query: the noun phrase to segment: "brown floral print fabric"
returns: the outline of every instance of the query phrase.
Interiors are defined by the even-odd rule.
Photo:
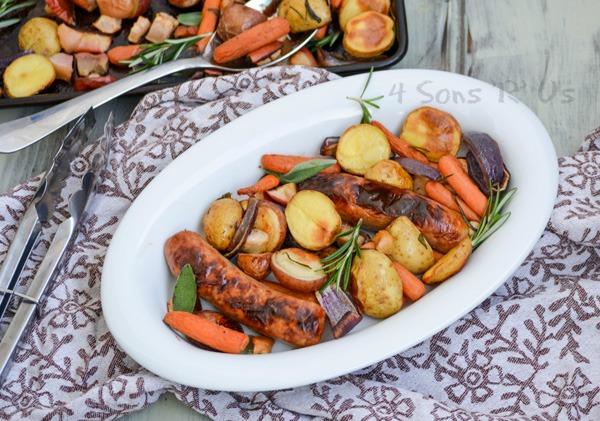
[[[126,123],[118,127],[109,165],[94,204],[70,253],[40,310],[40,317],[26,334],[0,392],[0,419],[113,419],[152,404],[167,390],[199,412],[220,420],[242,419],[479,420],[600,420],[600,129],[588,137],[578,153],[560,159],[560,186],[555,208],[544,234],[520,268],[501,288],[466,316],[424,342],[382,362],[344,376],[295,389],[260,393],[231,393],[197,389],[168,382],[139,366],[118,347],[103,321],[100,293],[102,263],[115,228],[134,199],[165,166],[196,142],[223,125],[265,103],[304,88],[338,78],[324,70],[282,67],[190,82],[146,96]],[[0,263],[14,235],[25,208],[34,193],[39,179],[33,179],[0,196]],[[49,243],[52,234],[67,212],[64,201],[46,226],[20,281],[19,288],[26,288]],[[77,188],[76,180],[89,165],[92,146],[73,165],[74,177],[68,181],[63,200]],[[10,316],[0,323],[0,335],[5,332]]]

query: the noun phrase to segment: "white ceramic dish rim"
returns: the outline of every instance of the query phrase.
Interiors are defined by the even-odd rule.
[[[493,86],[468,77],[439,71],[406,69],[375,72],[365,97],[385,94],[381,110],[374,110],[374,117],[396,131],[408,112],[420,105],[430,105],[451,112],[465,129],[486,131],[497,139],[519,190],[509,206],[513,214],[505,226],[480,247],[463,271],[396,315],[340,339],[301,349],[264,355],[228,355],[200,350],[177,338],[161,321],[166,299],[174,284],[163,260],[156,261],[166,238],[180,229],[195,229],[188,221],[201,219],[202,208],[192,218],[189,214],[199,201],[208,204],[215,196],[195,200],[189,192],[214,188],[209,181],[219,171],[236,170],[223,188],[222,193],[244,185],[256,179],[260,171],[256,168],[260,154],[283,152],[314,155],[323,137],[360,120],[360,109],[345,95],[359,95],[368,75],[363,74],[319,85],[279,99],[233,121],[188,150],[158,175],[131,206],[114,235],[105,260],[102,279],[102,307],[109,329],[121,347],[138,363],[161,377],[190,386],[229,391],[264,391],[305,385],[348,373],[385,359],[427,339],[467,313],[495,291],[520,265],[542,234],[552,210],[558,185],[558,169],[555,151],[546,129],[532,111]],[[297,141],[309,130],[315,136],[301,144]],[[289,119],[291,110],[302,111],[297,118]],[[173,221],[167,216],[180,214],[182,222]],[[236,171],[245,165],[255,169],[251,171]],[[513,150],[518,143],[519,153]],[[246,164],[252,155],[252,164]]]

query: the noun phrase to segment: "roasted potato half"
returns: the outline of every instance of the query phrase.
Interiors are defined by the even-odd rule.
[[[339,13],[339,24],[341,29],[344,30],[348,21],[366,11],[373,11],[388,15],[390,8],[390,0],[343,0]]]
[[[454,117],[443,111],[430,107],[421,107],[412,111],[407,117],[402,128],[400,136],[416,149],[422,152],[430,161],[437,162],[443,155],[450,154],[456,156],[460,148],[462,140],[462,131],[460,126]]]
[[[340,231],[342,221],[332,201],[325,194],[311,190],[305,190],[297,193],[288,204],[285,210],[285,214],[290,232],[293,238],[300,246],[309,250],[320,250],[330,245],[335,241],[335,237]]]
[[[3,76],[4,87],[8,97],[15,98],[29,97],[49,87],[54,81],[56,77],[56,73],[52,62],[45,56],[37,54],[29,54],[18,58],[11,63],[5,70]]]
[[[283,17],[290,23],[290,32],[297,33],[315,29],[326,25],[331,22],[331,11],[328,3],[324,0],[283,0],[278,7],[278,15]]]
[[[401,279],[391,260],[384,254],[376,250],[363,250],[361,258],[355,257],[351,269],[349,290],[357,306],[366,314],[375,318],[386,318],[398,312],[403,304],[403,291]]]
[[[413,179],[398,162],[391,160],[384,160],[377,163],[366,172],[364,176],[367,180],[374,181],[391,186],[409,190],[413,190]]]
[[[401,216],[393,221],[386,229],[391,235],[393,239],[393,248],[390,254],[392,258],[414,274],[422,273],[433,265],[435,261],[433,250],[423,235],[409,218],[405,216]]]
[[[340,166],[347,172],[358,175],[363,175],[374,165],[379,162],[390,158],[391,150],[389,143],[384,133],[378,128],[369,124],[360,124],[349,127],[341,136],[336,151],[336,158]]]
[[[50,19],[42,17],[34,17],[26,22],[19,31],[18,36],[18,40],[19,48],[23,50],[31,50],[35,53],[49,57],[60,52],[61,47],[57,32],[58,24],[54,21]]]
[[[310,292],[318,290],[327,280],[327,274],[319,269],[323,268],[318,255],[296,248],[286,248],[273,253],[271,260],[271,268],[274,275],[281,284],[292,290],[300,292]]]
[[[373,58],[383,53],[392,47],[395,39],[394,21],[389,16],[373,11],[367,11],[350,19],[345,26],[345,31],[342,42],[345,49],[352,56],[360,58]]]
[[[264,232],[269,236],[263,252],[272,252],[278,250],[281,246],[286,237],[287,229],[286,217],[282,209],[277,205],[271,202],[265,200],[261,200],[258,209],[258,213],[253,228]]]
[[[449,251],[443,256],[431,267],[423,274],[422,281],[426,284],[430,284],[442,282],[460,271],[467,262],[472,250],[472,243],[470,238],[466,237],[456,246]]]
[[[237,257],[237,263],[239,268],[245,273],[255,279],[261,280],[267,277],[271,272],[271,253],[250,254],[248,253],[240,253]]]
[[[236,230],[241,223],[244,213],[241,204],[236,200],[232,198],[221,198],[212,202],[203,217],[202,222],[202,226],[207,242],[220,251],[225,251],[231,243]]]

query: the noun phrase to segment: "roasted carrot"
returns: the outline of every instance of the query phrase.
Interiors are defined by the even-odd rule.
[[[458,197],[455,197],[450,190],[440,183],[433,181],[427,181],[425,185],[425,191],[429,197],[445,206],[458,212],[462,211],[469,221],[480,221],[480,217],[462,200]]]
[[[197,52],[202,53],[206,48],[213,32],[214,32],[217,26],[217,22],[221,1],[222,0],[205,0],[202,9],[202,19],[198,28],[197,35],[206,35],[205,37],[199,40],[196,44]]]
[[[343,1],[344,0],[331,0],[330,3],[330,7],[335,10],[339,10],[341,8]]]
[[[414,159],[423,163],[429,164],[429,160],[420,152],[412,148],[409,143],[402,139],[396,136],[392,133],[382,124],[378,122],[373,120],[371,124],[383,131],[387,139],[390,144],[391,150],[395,153],[403,157]]]
[[[206,318],[195,314],[181,311],[173,311],[167,313],[164,318],[164,322],[177,331],[187,336],[212,348],[226,353],[239,354],[245,350],[248,345],[250,339],[248,335],[222,326],[220,326]]]
[[[284,18],[280,17],[276,17],[258,24],[230,39],[215,48],[213,59],[216,63],[225,63],[242,57],[257,49],[274,41],[288,34],[290,30],[289,22]]]
[[[130,44],[132,45],[126,45],[114,47],[107,51],[108,58],[111,64],[117,66],[127,66],[127,64],[121,62],[124,61],[131,60],[134,55],[139,54],[142,50],[142,45]]]
[[[487,198],[475,184],[464,170],[459,160],[455,156],[447,154],[441,157],[438,162],[438,168],[441,174],[446,177],[446,180],[451,187],[472,210],[481,217],[484,215],[487,204]]]
[[[412,301],[416,301],[420,298],[425,294],[426,290],[425,286],[421,280],[419,279],[398,262],[392,262],[402,281],[403,294]]]
[[[240,189],[237,192],[238,195],[246,195],[250,196],[256,193],[263,192],[272,189],[276,187],[280,184],[280,180],[273,175],[268,174],[260,179],[258,182],[251,186]]]
[[[198,26],[193,26],[179,25],[176,29],[172,37],[176,39],[190,37],[194,36],[198,34]]]
[[[287,173],[298,164],[307,161],[321,158],[315,158],[300,156],[290,155],[264,154],[261,159],[261,165],[264,169],[283,174]],[[338,173],[342,170],[337,163],[319,172],[323,174],[333,174]]]
[[[325,25],[321,27],[314,36],[313,39],[317,40],[321,39],[325,37],[327,33],[328,25]]]
[[[362,250],[375,249],[376,249],[376,244],[374,242],[370,241],[362,245],[361,248]]]
[[[253,51],[248,54],[248,58],[255,64],[269,57],[273,54],[279,50],[284,46],[283,42],[276,40]]]

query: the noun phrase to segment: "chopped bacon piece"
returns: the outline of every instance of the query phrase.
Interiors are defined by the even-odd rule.
[[[67,23],[75,26],[75,16],[74,7],[72,2],[68,0],[46,0],[46,6],[51,10],[53,15]]]
[[[132,27],[129,34],[128,39],[130,43],[136,44],[140,42],[140,41],[148,31],[151,25],[151,21],[147,18],[141,15],[136,21]]]
[[[56,73],[56,78],[67,82],[71,83],[72,74],[73,70],[73,63],[74,59],[72,55],[63,53],[57,53],[49,58],[53,65]]]
[[[75,58],[77,66],[78,75],[83,77],[93,75],[91,74],[104,75],[108,72],[108,64],[109,62],[107,54],[103,53],[99,54],[95,54],[83,52],[84,53],[76,53]]]
[[[75,5],[80,7],[89,12],[91,12],[98,8],[98,5],[96,0],[72,0],[72,1]]]
[[[104,76],[92,76],[80,78],[76,78],[73,86],[75,91],[82,91],[96,89],[111,83],[117,80],[114,76],[110,75]]]
[[[58,26],[57,31],[60,43],[63,49],[66,53],[83,52],[98,53],[102,53],[108,50],[112,41],[111,37],[104,35],[86,32],[81,32],[71,28],[64,24]]]
[[[93,23],[93,26],[103,33],[108,34],[113,34],[121,30],[122,23],[122,19],[110,17],[105,15],[100,15],[98,19]]]
[[[162,42],[163,41],[171,36],[179,24],[178,20],[174,17],[166,13],[158,12],[146,36],[146,39],[154,43]]]

